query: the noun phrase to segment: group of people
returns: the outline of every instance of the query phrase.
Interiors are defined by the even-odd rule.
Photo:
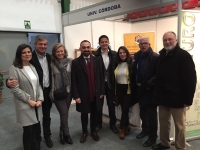
[[[194,63],[190,54],[179,47],[175,32],[169,31],[163,35],[163,44],[164,48],[158,54],[153,51],[150,45],[150,39],[143,35],[138,41],[140,50],[132,56],[124,45],[120,47],[117,52],[110,49],[109,44],[109,39],[105,34],[99,37],[99,47],[97,51],[91,53],[91,43],[87,40],[83,40],[80,44],[81,55],[73,60],[68,58],[68,54],[64,45],[60,43],[53,46],[51,55],[46,52],[48,41],[44,36],[38,35],[35,39],[35,49],[33,52],[30,46],[26,44],[22,44],[18,46],[13,64],[10,68],[10,76],[7,80],[7,84],[14,96],[14,101],[16,110],[17,122],[23,126],[23,142],[24,150],[39,150],[41,139],[41,127],[40,122],[42,117],[43,132],[46,145],[50,148],[54,146],[51,137],[50,122],[51,124],[50,111],[52,105],[53,101],[60,115],[60,141],[63,145],[64,143],[73,144],[69,131],[68,122],[68,113],[72,98],[76,101],[76,110],[81,113],[82,133],[80,139],[80,143],[86,142],[88,134],[87,126],[88,124],[88,114],[90,114],[90,133],[94,141],[99,141],[98,133],[102,126],[102,114],[104,99],[104,95],[107,101],[110,121],[109,126],[113,133],[118,134],[120,139],[124,139],[131,129],[129,122],[129,108],[139,102],[140,110],[140,117],[142,121],[142,131],[135,138],[141,139],[148,135],[148,138],[142,146],[147,147],[152,146],[153,150],[170,149],[170,141],[169,137],[171,116],[172,114],[175,125],[175,148],[185,150],[185,119],[186,107],[192,105],[196,84],[196,73]],[[119,130],[116,126],[115,106],[120,106],[122,111],[119,127]],[[159,107],[160,139],[162,143],[156,144],[158,126],[157,111],[158,105]],[[58,99],[54,93],[63,91],[63,87],[67,94],[65,98]]]

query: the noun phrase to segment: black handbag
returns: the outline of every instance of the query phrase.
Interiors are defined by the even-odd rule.
[[[62,100],[66,98],[67,98],[68,94],[66,88],[67,87],[62,87],[62,88],[55,90],[54,91],[54,96],[55,100]]]

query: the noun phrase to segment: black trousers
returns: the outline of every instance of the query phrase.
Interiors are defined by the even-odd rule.
[[[91,109],[90,118],[90,125],[91,133],[94,133],[95,132],[95,128],[97,123],[97,112],[96,101],[92,102],[90,102],[90,111]],[[81,113],[81,118],[82,128],[82,132],[83,134],[87,134],[88,132],[87,128],[88,122],[88,113]]]
[[[152,104],[150,105],[145,105],[141,107],[140,105],[140,117],[142,121],[142,132],[147,133],[149,137],[149,138],[156,139],[157,137],[157,130],[158,126],[157,115],[157,106]]]
[[[129,109],[131,105],[131,95],[129,94],[127,94],[128,86],[127,84],[117,84],[116,89],[117,96],[119,103],[121,107],[122,112],[120,124],[120,129],[124,129],[126,125],[127,127],[129,124]]]
[[[39,132],[40,134],[40,124],[38,121],[38,123],[31,125],[27,126],[23,126],[23,142],[24,150],[40,150],[40,143],[41,141],[40,136]],[[35,111],[37,119],[38,120],[37,108],[35,108]]]
[[[112,126],[116,124],[115,108],[115,104],[113,102],[113,95],[112,91],[108,86],[106,82],[105,85],[105,93],[107,101],[107,102],[109,113],[110,123],[109,121],[110,126]],[[97,112],[97,125],[102,125],[103,120],[102,122],[103,107],[104,101],[104,97],[102,97],[101,100],[102,104],[102,108],[101,110]]]
[[[44,88],[43,90],[44,100],[42,104],[43,121],[42,123],[43,125],[43,130],[44,138],[49,137],[51,136],[50,123],[51,125],[50,111],[52,106],[52,102],[49,96],[50,90],[50,88]],[[38,138],[36,139],[39,139],[40,138],[40,142],[41,140],[41,126],[41,125],[38,126],[39,130],[38,129],[39,134],[36,135],[40,135],[40,137],[36,137]]]

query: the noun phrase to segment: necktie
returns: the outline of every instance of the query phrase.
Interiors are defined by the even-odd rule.
[[[86,60],[86,62],[89,68],[90,62],[90,58],[85,58]]]

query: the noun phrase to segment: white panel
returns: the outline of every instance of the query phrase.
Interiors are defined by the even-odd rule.
[[[127,33],[132,33],[132,24],[130,23],[124,23],[114,22],[114,36],[115,48],[116,52],[120,46],[124,46],[124,34]]]
[[[71,11],[82,8],[88,6],[99,3],[104,1],[106,0],[71,0],[70,3],[70,11]]]
[[[61,4],[60,2],[59,4],[57,0],[33,0],[35,1],[29,0],[0,0],[0,19],[1,21],[0,26],[0,30],[9,30],[21,31],[25,30],[26,32],[24,25],[24,20],[29,20],[31,23],[31,28],[30,33],[32,29],[32,31],[36,32],[52,32],[61,33],[62,29],[61,16]]]
[[[107,35],[109,39],[110,43],[111,49],[116,50],[115,46],[114,45],[114,35],[113,22],[105,21],[94,21],[92,22],[92,26],[93,42],[93,47],[96,48],[98,48],[96,47],[100,44],[98,44],[98,40],[101,35]]]
[[[151,20],[153,21],[148,21],[136,23],[133,23],[132,29],[133,33],[139,33],[148,32],[156,32],[156,20]],[[155,33],[155,37],[154,46],[155,44],[156,45],[157,41],[156,43],[157,40],[156,33]],[[155,46],[154,50],[156,52],[157,52],[156,47],[157,46]],[[139,50],[139,47],[138,48]]]
[[[65,40],[64,38],[65,43],[64,41],[66,47],[68,51],[68,56],[72,58],[74,58],[74,49],[79,49],[80,45],[80,42],[84,40],[89,40],[91,43],[92,39],[91,28],[91,24],[89,21],[88,23],[84,23],[71,26],[68,26],[64,28]]]
[[[159,19],[157,22],[157,32],[156,30],[157,36],[157,50],[159,51],[163,48],[163,44],[162,39],[164,33],[168,31],[175,31],[173,32],[177,33],[177,20],[178,20],[177,16],[173,16],[175,17],[163,18],[165,19]]]

